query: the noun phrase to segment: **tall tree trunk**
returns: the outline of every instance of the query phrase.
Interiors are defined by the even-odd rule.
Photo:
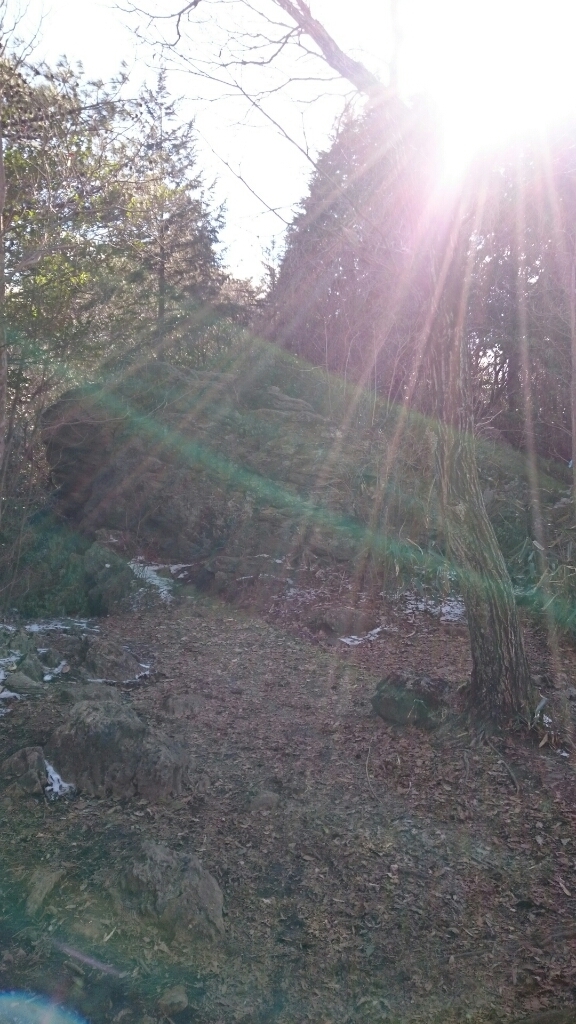
[[[162,206],[159,230],[159,250],[158,273],[157,317],[158,349],[161,354],[163,345],[165,329],[166,287],[166,258],[165,235],[164,210]]]
[[[572,246],[570,272],[568,289],[569,315],[571,343],[571,427],[572,431],[571,444],[573,487],[573,502],[576,507],[576,253],[574,243]]]
[[[517,413],[521,404],[521,364],[518,335],[519,329],[518,324],[515,322],[513,335],[509,340],[507,347],[506,395],[508,411],[513,414]]]
[[[464,226],[454,248],[445,282],[441,288],[432,329],[432,370],[436,425],[435,459],[443,525],[449,551],[461,588],[467,613],[471,645],[472,671],[469,699],[470,712],[479,723],[499,727],[529,717],[531,680],[511,579],[485,507],[477,469],[469,379],[469,358],[465,321],[467,301],[467,254],[469,233]]]
[[[8,406],[8,372],[7,343],[5,313],[5,296],[6,292],[5,275],[5,220],[6,180],[4,158],[3,109],[2,96],[0,98],[0,467],[4,464],[6,449]]]

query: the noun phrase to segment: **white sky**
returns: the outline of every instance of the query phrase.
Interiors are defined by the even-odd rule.
[[[445,120],[447,157],[452,167],[458,167],[477,144],[492,143],[556,117],[576,113],[576,0],[443,0],[400,0],[400,17],[403,36],[400,70],[404,93],[428,92],[439,104]],[[260,277],[262,248],[283,233],[283,223],[263,206],[221,161],[226,160],[266,202],[289,221],[294,204],[305,194],[312,165],[265,118],[236,99],[212,99],[223,92],[182,71],[173,71],[169,80],[173,93],[187,98],[182,113],[195,117],[199,136],[199,160],[208,180],[216,180],[216,200],[227,205],[227,226],[224,238],[227,262],[237,275]],[[138,44],[127,25],[136,23],[107,0],[28,0],[20,34],[30,34],[41,24],[37,54],[52,62],[62,54],[82,62],[90,77],[111,78],[125,59],[133,72],[135,89],[145,76],[153,81],[155,64],[153,50]],[[311,0],[312,11],[344,48],[385,78],[390,37],[388,0]],[[325,88],[308,82],[292,93],[263,100],[266,110],[312,155],[325,146],[341,102],[342,86],[334,86],[329,97]],[[218,31],[227,32],[235,5],[207,0],[194,15],[194,36],[187,52],[208,55],[218,44]],[[274,81],[248,69],[243,74],[247,88]],[[176,0],[140,0],[162,12],[182,5]]]

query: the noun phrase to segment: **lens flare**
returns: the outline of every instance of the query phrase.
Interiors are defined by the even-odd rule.
[[[85,1020],[76,1014],[41,997],[19,992],[0,993],[0,1024],[86,1024]]]
[[[576,63],[573,56],[573,45],[576,34],[576,5],[565,0],[550,0],[545,4],[535,0],[438,0],[433,5],[426,0],[407,0],[403,10],[403,86],[407,92],[426,94],[438,109],[444,127],[447,170],[457,173],[479,149],[496,146],[528,133],[540,133],[559,121],[576,114]]]

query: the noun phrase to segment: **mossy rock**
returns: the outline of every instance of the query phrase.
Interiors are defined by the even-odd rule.
[[[428,695],[423,694],[414,689],[408,689],[390,685],[385,679],[380,682],[371,702],[373,709],[379,716],[389,723],[400,726],[413,725],[426,729],[433,729],[441,722],[436,701]]]
[[[41,682],[46,671],[47,671],[35,653],[31,652],[26,655],[18,665],[18,671],[22,673],[29,678],[37,682]]]

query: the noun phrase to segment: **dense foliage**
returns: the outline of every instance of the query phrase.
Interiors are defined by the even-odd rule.
[[[41,416],[48,403],[69,384],[90,381],[106,364],[111,370],[131,358],[146,359],[167,351],[172,361],[196,367],[230,345],[238,324],[244,321],[255,296],[247,283],[235,281],[225,272],[220,253],[221,211],[215,210],[195,157],[193,124],[180,121],[161,74],[154,89],[144,87],[136,98],[125,98],[131,85],[122,75],[108,86],[88,81],[64,61],[54,70],[5,57],[0,64],[1,126],[6,186],[1,235],[2,333],[7,382],[4,406],[5,447],[0,472],[4,597],[11,592],[13,576],[19,572],[21,548],[37,543],[29,532],[36,512],[46,501],[47,472],[40,440]]]
[[[410,403],[425,412],[429,406],[426,361],[419,358],[430,297],[423,285],[422,266],[430,256],[431,236],[426,207],[439,155],[437,138],[430,112],[420,105],[412,109],[391,105],[346,117],[313,173],[308,194],[288,231],[285,249],[270,298],[267,336],[318,365],[371,384],[381,396]],[[548,139],[485,157],[469,174],[478,212],[473,235],[467,331],[477,425],[497,430],[516,447],[527,448],[531,430],[540,455],[571,460],[571,401],[570,397],[574,248],[573,213],[576,201],[574,163],[576,131],[572,124]]]

